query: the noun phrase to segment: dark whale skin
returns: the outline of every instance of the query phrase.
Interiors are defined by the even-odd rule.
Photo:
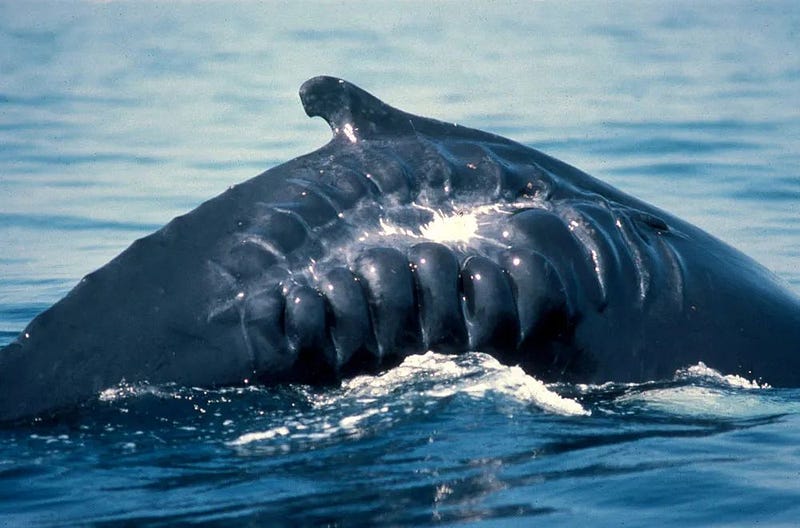
[[[122,381],[210,386],[289,382],[330,383],[349,375],[389,368],[410,354],[431,350],[452,353],[480,349],[548,381],[593,383],[642,381],[669,378],[677,369],[698,363],[777,386],[800,386],[800,299],[766,269],[713,236],[545,154],[496,135],[405,113],[340,79],[317,76],[301,86],[300,96],[307,114],[326,119],[334,138],[320,149],[273,168],[230,189],[133,244],[106,265],[83,278],[68,295],[35,318],[15,341],[0,351],[0,421],[50,414],[77,404]],[[481,219],[474,237],[463,240],[429,240],[422,229],[438,218],[467,214]]]

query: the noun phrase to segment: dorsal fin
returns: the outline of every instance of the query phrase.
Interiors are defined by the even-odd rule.
[[[505,138],[481,131],[407,113],[388,105],[364,90],[342,79],[326,76],[319,76],[308,80],[300,88],[300,97],[306,113],[311,117],[322,117],[330,126],[335,137],[342,137],[354,142],[360,139],[371,139],[383,136],[395,136],[407,134],[421,133],[436,137],[454,137],[499,143],[512,143]]]
[[[310,117],[322,117],[330,126],[335,136],[344,136],[352,141],[358,138],[370,138],[388,133],[397,134],[413,132],[412,116],[392,107],[360,88],[344,80],[326,76],[319,76],[308,80],[300,87],[300,97],[306,113]]]

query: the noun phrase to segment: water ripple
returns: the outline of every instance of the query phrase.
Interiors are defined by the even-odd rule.
[[[78,216],[34,214],[0,213],[0,225],[33,229],[63,230],[70,231],[99,230],[130,231],[138,232],[145,231],[155,231],[162,225],[135,222],[131,221],[127,222],[110,221]]]

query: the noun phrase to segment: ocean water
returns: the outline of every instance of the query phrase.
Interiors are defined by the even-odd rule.
[[[499,133],[535,147],[701,226],[765,264],[797,291],[800,285],[800,8],[795,2],[627,2],[611,3],[313,2],[259,3],[0,2],[0,345],[10,342],[35,315],[65,294],[82,276],[102,265],[135,240],[232,185],[325,143],[330,133],[323,121],[307,119],[296,95],[300,84],[313,75],[330,74],[348,79],[404,110]],[[621,526],[796,525],[800,515],[800,390],[769,388],[694,364],[672,378],[637,385],[547,386],[478,352],[457,357],[423,354],[380,376],[359,377],[327,390],[301,386],[220,389],[142,385],[114,387],[56,421],[0,429],[0,525],[278,525],[570,525]]]

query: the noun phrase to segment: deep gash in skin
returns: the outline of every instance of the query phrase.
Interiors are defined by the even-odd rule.
[[[398,111],[344,80],[319,76],[306,82],[299,92],[307,114],[324,118],[333,129],[333,139],[319,150],[287,162],[230,189],[133,244],[105,266],[85,277],[66,297],[34,319],[15,342],[0,351],[0,421],[47,414],[73,406],[122,381],[208,386],[299,381],[325,384],[353,374],[392,367],[408,355],[431,350],[442,352],[485,351],[544,380],[588,383],[645,381],[671,377],[678,368],[703,362],[724,373],[738,374],[777,386],[800,386],[800,300],[762,266],[696,227],[621,192],[554,158],[499,136]]]

